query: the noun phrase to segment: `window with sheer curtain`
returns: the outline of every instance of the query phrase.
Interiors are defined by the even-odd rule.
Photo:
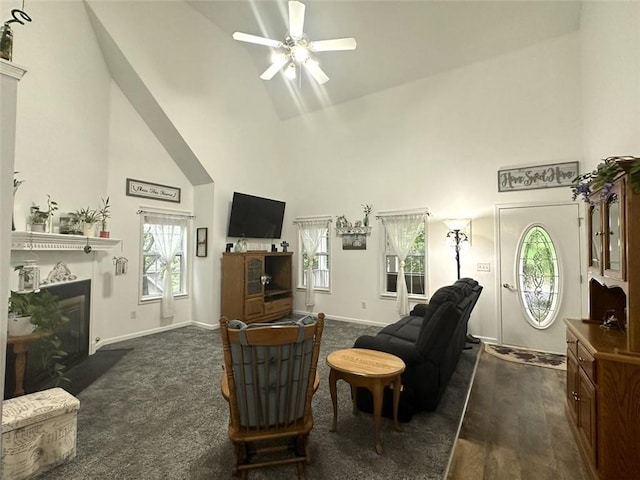
[[[141,245],[141,284],[140,297],[142,301],[156,300],[161,299],[163,303],[163,317],[173,315],[173,297],[187,294],[187,236],[189,216],[183,215],[158,214],[151,212],[146,212],[141,215],[142,240]]]
[[[298,288],[303,288],[307,291],[306,306],[313,306],[313,290],[320,290],[328,291],[330,287],[330,217],[308,217],[304,219],[298,219],[294,222],[297,226],[299,235],[298,262],[299,269],[298,280]]]
[[[398,312],[402,315],[406,315],[409,310],[409,297],[424,301],[427,288],[427,258],[426,253],[427,211],[417,211],[415,212],[387,212],[379,216],[382,222],[383,234],[383,277],[382,282],[384,295],[396,297]]]

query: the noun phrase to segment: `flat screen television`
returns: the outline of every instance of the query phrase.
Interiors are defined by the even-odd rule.
[[[246,194],[237,192],[234,192],[230,215],[227,237],[265,238],[274,239],[279,239],[281,235],[285,206],[285,202]]]

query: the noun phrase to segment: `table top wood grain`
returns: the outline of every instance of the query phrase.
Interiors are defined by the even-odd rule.
[[[402,373],[405,369],[405,363],[398,357],[388,353],[372,350],[357,348],[349,348],[335,351],[329,354],[326,360],[329,367],[342,372],[369,377],[386,377]]]

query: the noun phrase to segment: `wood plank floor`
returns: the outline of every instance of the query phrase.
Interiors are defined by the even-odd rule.
[[[447,478],[451,480],[560,480],[588,480],[589,476],[574,440],[564,412],[566,376],[565,371],[514,363],[494,357],[482,351],[468,405]]]

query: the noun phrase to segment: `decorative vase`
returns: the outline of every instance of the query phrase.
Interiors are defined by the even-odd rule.
[[[95,224],[93,223],[85,223],[83,227],[83,235],[89,237],[94,237],[95,235]]]
[[[367,227],[369,224],[369,215],[365,215],[363,221],[363,226]]]

